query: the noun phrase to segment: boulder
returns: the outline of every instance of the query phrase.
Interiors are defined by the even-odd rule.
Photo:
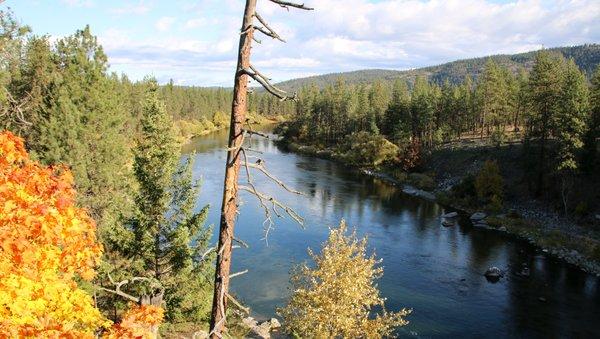
[[[458,216],[458,213],[456,212],[448,212],[450,213],[446,213],[442,215],[442,218],[454,218]]]
[[[455,225],[455,221],[453,220],[443,219],[442,222],[442,226],[446,227],[450,227]]]
[[[270,319],[271,329],[276,329],[281,327],[281,323],[276,318],[272,318]]]
[[[504,274],[500,269],[494,266],[487,269],[484,275],[488,280],[489,281],[493,282],[497,282]]]
[[[477,212],[473,214],[472,214],[470,218],[473,221],[479,221],[484,219],[488,216],[483,212]]]
[[[480,220],[476,221],[473,225],[475,227],[485,228],[489,228],[488,224],[484,221],[486,220]]]

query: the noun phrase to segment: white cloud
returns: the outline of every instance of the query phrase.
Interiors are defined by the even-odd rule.
[[[259,2],[259,12],[288,43],[284,44],[256,33],[262,44],[255,44],[253,50],[253,63],[276,81],[307,75],[371,68],[407,69],[437,64],[458,59],[501,53],[517,53],[547,47],[581,44],[600,41],[600,0],[559,0],[553,1],[525,0],[503,3],[480,0],[388,0],[373,2],[366,0],[345,0],[341,7],[340,0],[304,0],[315,7],[315,11],[285,10],[266,1]],[[171,37],[139,39],[132,32],[106,31],[103,42],[112,64],[121,69],[138,74],[155,73],[159,79],[174,78],[187,84],[206,85],[230,85],[235,64],[243,2],[239,0],[197,0],[186,5],[182,16],[159,18],[155,27],[166,34],[178,21],[182,29]]]
[[[61,2],[71,7],[90,7],[94,6],[94,2],[91,0],[61,0]]]
[[[172,17],[161,17],[155,24],[155,28],[160,31],[163,32],[168,31],[172,25],[176,20],[176,18]]]
[[[126,3],[125,5],[109,10],[114,14],[120,15],[127,14],[134,14],[138,15],[145,14],[150,11],[152,7],[147,1],[141,0],[136,3]]]
[[[196,19],[191,19],[186,21],[184,25],[185,28],[188,29],[192,29],[200,27],[205,25],[209,22],[208,21],[206,18],[194,18]]]

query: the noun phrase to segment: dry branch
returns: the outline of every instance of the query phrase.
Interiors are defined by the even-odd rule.
[[[264,161],[259,160],[255,163],[245,163],[244,161],[243,165],[256,169],[260,171],[273,181],[286,190],[291,193],[297,194],[299,195],[303,195],[303,193],[299,191],[293,189],[288,186],[281,180],[277,178],[266,169],[264,165]]]
[[[285,101],[290,100],[297,101],[297,93],[294,93],[293,96],[288,96],[286,92],[282,90],[271,84],[268,78],[259,72],[251,65],[249,66],[251,67],[240,70],[241,74],[244,74],[249,76],[260,84],[266,90],[273,95],[280,99],[280,101]]]
[[[258,30],[262,33],[274,39],[276,39],[280,41],[285,43],[286,41],[279,36],[276,32],[276,31],[272,29],[262,17],[256,12],[254,15],[258,20],[264,27],[256,26],[253,27]]]
[[[229,278],[231,279],[231,278],[242,275],[248,272],[247,268],[246,270],[239,272],[235,272],[237,273],[230,274]]]
[[[227,298],[236,305],[236,306],[247,314],[250,314],[250,308],[245,307],[228,293],[227,294]]]
[[[270,1],[281,6],[282,7],[289,10],[289,7],[292,7],[305,10],[314,10],[314,8],[307,7],[303,4],[299,4],[286,1],[276,0],[268,0]]]

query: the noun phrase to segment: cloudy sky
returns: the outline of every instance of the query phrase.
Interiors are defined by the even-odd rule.
[[[502,53],[515,53],[549,47],[600,42],[600,0],[547,1],[531,0],[516,1],[494,0],[303,0],[316,11],[285,10],[267,0],[258,0],[259,13],[287,40],[287,45],[267,38],[253,48],[253,64],[277,81],[310,75],[370,68],[407,69],[437,64],[458,59]],[[7,0],[1,7],[10,6],[22,23],[30,25],[36,34],[48,34],[54,39],[71,34],[88,23],[104,47],[113,71],[124,72],[135,80],[151,74],[164,83],[172,78],[178,84],[210,86],[231,86],[244,1],[237,0]]]

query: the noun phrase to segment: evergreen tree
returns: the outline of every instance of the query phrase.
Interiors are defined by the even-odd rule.
[[[587,131],[584,140],[584,153],[582,161],[583,169],[584,170],[589,173],[593,173],[597,166],[597,157],[598,139],[600,136],[600,64],[596,69],[591,80],[591,89],[589,97],[590,111],[590,115],[587,122],[588,124]]]
[[[417,77],[411,98],[410,108],[411,114],[411,127],[412,139],[417,143],[423,143],[425,135],[428,132],[427,128],[433,120],[434,114],[434,106],[432,101],[431,88],[425,77]]]
[[[392,93],[392,97],[388,107],[385,113],[384,123],[382,127],[383,129],[383,133],[389,136],[394,140],[406,140],[410,135],[410,97],[407,86],[405,81],[399,79],[394,82]]]
[[[508,103],[507,99],[508,95],[507,85],[501,68],[490,58],[486,65],[480,84],[482,97],[481,98],[481,111],[480,115],[481,123],[481,136],[483,136],[485,130],[489,136],[492,127],[496,136],[502,138],[504,131],[504,118],[508,109]]]
[[[561,92],[562,76],[560,67],[562,62],[560,58],[545,51],[540,51],[536,56],[534,65],[529,80],[529,115],[527,120],[528,128],[528,138],[536,139],[538,143],[537,176],[537,180],[536,195],[540,196],[545,186],[545,179],[546,175],[548,158],[547,154],[548,140],[551,134],[552,122],[558,111]]]
[[[568,213],[568,197],[573,176],[575,172],[579,167],[577,159],[578,152],[583,146],[583,137],[586,131],[586,123],[588,112],[588,90],[585,77],[581,72],[573,60],[569,60],[566,64],[558,108],[555,116],[553,116],[553,133],[558,143],[559,148],[557,165],[556,169],[560,173],[561,181],[561,193],[565,215]]]
[[[373,133],[378,134],[383,124],[383,120],[385,112],[387,108],[389,100],[389,91],[386,85],[381,81],[377,81],[372,84],[369,93],[369,102],[370,112],[368,120],[369,122],[369,130]]]
[[[36,129],[36,138],[31,138],[29,142],[36,155],[45,163],[67,163],[72,169],[79,194],[79,203],[89,208],[91,216],[98,222],[100,238],[104,243],[120,222],[121,216],[130,214],[132,203],[130,195],[132,177],[130,167],[131,152],[124,131],[127,114],[119,101],[116,85],[107,75],[107,61],[106,56],[87,26],[73,35],[58,41],[54,57],[56,71],[60,73],[60,77],[53,77],[50,84],[42,82],[48,89]],[[42,41],[40,60],[44,60],[44,43]],[[44,65],[45,61],[36,64]]]
[[[192,157],[188,158],[183,164],[179,164],[179,148],[172,131],[172,122],[157,94],[158,86],[151,82],[144,107],[141,138],[135,150],[135,174],[139,187],[136,203],[138,213],[131,226],[135,241],[130,250],[139,262],[142,269],[141,275],[154,278],[165,287],[166,317],[170,322],[206,320],[210,307],[210,281],[207,262],[202,258],[210,237],[211,231],[203,226],[208,212],[208,205],[195,214],[194,207],[199,188],[198,184],[192,180]]]

